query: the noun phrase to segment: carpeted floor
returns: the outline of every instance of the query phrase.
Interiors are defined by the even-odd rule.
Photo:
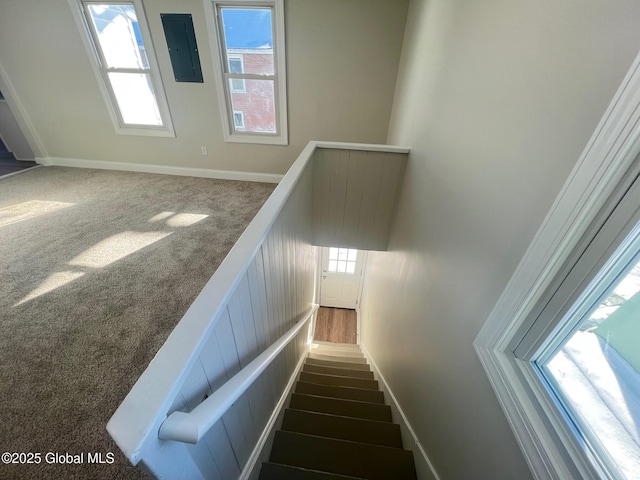
[[[178,321],[276,185],[133,173],[46,167],[0,180],[0,452],[30,452],[42,454],[40,465],[0,464],[0,479],[125,479],[146,478],[130,465],[105,431],[105,424]],[[60,465],[47,463],[49,453],[84,455],[82,464]],[[87,464],[87,453],[101,453],[104,459],[110,451],[115,455],[113,464]]]

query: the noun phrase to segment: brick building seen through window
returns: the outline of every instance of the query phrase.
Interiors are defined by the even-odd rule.
[[[236,129],[241,130],[267,132],[276,132],[276,122],[275,95],[273,81],[269,80],[249,79],[229,79],[230,85],[232,107],[234,114],[234,118],[240,118],[240,113],[244,120],[242,127],[236,119],[235,123]],[[229,71],[236,73],[243,73],[263,75],[268,74],[272,75],[274,71],[273,64],[273,50],[269,48],[245,48],[241,49],[228,49]]]

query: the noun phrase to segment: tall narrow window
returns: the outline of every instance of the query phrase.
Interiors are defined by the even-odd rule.
[[[632,479],[640,472],[640,228],[636,228],[631,237],[632,247],[618,250],[563,320],[556,334],[550,338],[547,346],[533,361],[578,430],[580,435],[615,478]]]
[[[283,0],[229,0],[223,1],[211,0],[211,7],[208,11],[212,49],[217,57],[215,61],[220,103],[223,119],[225,139],[232,142],[287,144],[286,101],[283,7]],[[234,112],[243,111],[244,119],[241,127]]]
[[[131,134],[174,135],[166,101],[142,6],[139,0],[108,2],[81,1],[83,25],[88,38],[92,59],[118,133]]]
[[[541,387],[541,400],[549,399],[553,408],[547,412],[558,411],[567,422],[573,435],[560,437],[577,446],[576,451],[583,450],[600,476],[613,479],[636,479],[640,468],[640,175],[628,186],[624,186],[605,206],[558,278],[540,301],[540,306],[522,327],[522,336],[513,337],[513,353],[524,370],[536,374],[529,377],[534,388]]]

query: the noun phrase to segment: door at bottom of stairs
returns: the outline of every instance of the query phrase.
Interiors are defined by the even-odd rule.
[[[357,309],[363,273],[364,258],[365,252],[357,249],[330,247],[323,247],[322,252],[322,263],[320,285],[320,305],[327,307]]]

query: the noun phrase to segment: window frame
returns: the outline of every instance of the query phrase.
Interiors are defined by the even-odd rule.
[[[214,69],[224,137],[225,142],[281,145],[288,145],[286,69],[285,31],[284,24],[284,0],[204,0],[205,12],[210,43],[213,56]],[[272,20],[274,67],[274,75],[270,76],[244,74],[229,74],[226,70],[229,64],[224,49],[224,39],[219,12],[223,7],[238,8],[244,7],[251,8],[270,8],[272,12]],[[236,78],[264,80],[273,80],[274,90],[274,101],[276,120],[276,133],[271,133],[244,131],[236,131],[234,127],[233,109],[231,96],[232,92],[228,82],[229,78]]]
[[[239,73],[244,73],[244,56],[241,54],[232,54],[227,56],[228,67],[231,71],[231,60],[239,60],[241,65],[241,72]],[[232,93],[246,93],[246,81],[243,77],[242,79],[232,79],[231,85],[233,85],[233,80],[240,80],[242,83],[242,88],[240,89],[231,88],[230,91]],[[236,112],[234,110],[234,115]]]
[[[354,249],[345,247],[329,247],[328,264],[327,272],[333,274],[337,275],[356,276],[356,268],[358,264],[358,249]],[[346,260],[340,260],[340,250],[346,250]],[[344,262],[345,270],[342,272],[338,266],[340,262]],[[355,259],[351,260],[350,254],[355,251]],[[332,270],[331,265],[332,261],[336,263],[336,268]],[[353,265],[353,272],[349,272],[349,265]],[[335,251],[335,256],[331,254]]]
[[[107,0],[103,1],[89,0],[68,0],[83,43],[87,52],[92,69],[96,77],[98,85],[103,96],[116,133],[126,135],[172,137],[176,136],[165,92],[145,11],[141,0]],[[135,11],[149,65],[149,69],[119,69],[109,68],[104,61],[88,9],[90,4],[127,5],[132,5]],[[125,123],[108,74],[119,70],[128,73],[137,73],[132,70],[149,75],[162,124],[157,126],[151,125]]]
[[[594,452],[576,433],[575,426],[558,404],[527,355],[516,356],[513,351],[523,338],[522,334],[536,327],[539,341],[548,338],[555,325],[551,323],[534,325],[530,321],[540,313],[552,294],[559,288],[609,217],[639,171],[637,159],[640,145],[640,54],[632,65],[548,214],[475,340],[473,345],[524,456],[535,478],[542,479],[592,479],[611,478]],[[590,266],[584,265],[580,275],[574,274],[584,289],[608,257],[595,258]],[[614,236],[600,243],[612,253],[615,247]],[[573,299],[565,296],[565,300],[569,305]],[[535,342],[531,342],[531,352],[535,351]]]
[[[242,111],[233,111],[234,121],[235,128],[239,128],[241,129],[245,128],[244,116],[244,112]],[[235,125],[235,117],[236,115],[240,115],[242,120],[242,124],[241,126],[237,125]]]
[[[547,410],[554,409],[554,414],[562,416],[573,434],[563,441],[573,443],[572,448],[583,453],[591,462],[599,478],[615,478],[616,467],[606,452],[585,426],[585,432],[573,420],[563,398],[538,363],[549,357],[562,339],[570,335],[592,304],[618,280],[631,262],[637,263],[637,259],[640,254],[637,249],[640,226],[640,154],[625,178],[616,188],[563,265],[563,267],[511,339],[509,350],[522,369],[527,371],[529,382],[535,385],[538,396]]]

